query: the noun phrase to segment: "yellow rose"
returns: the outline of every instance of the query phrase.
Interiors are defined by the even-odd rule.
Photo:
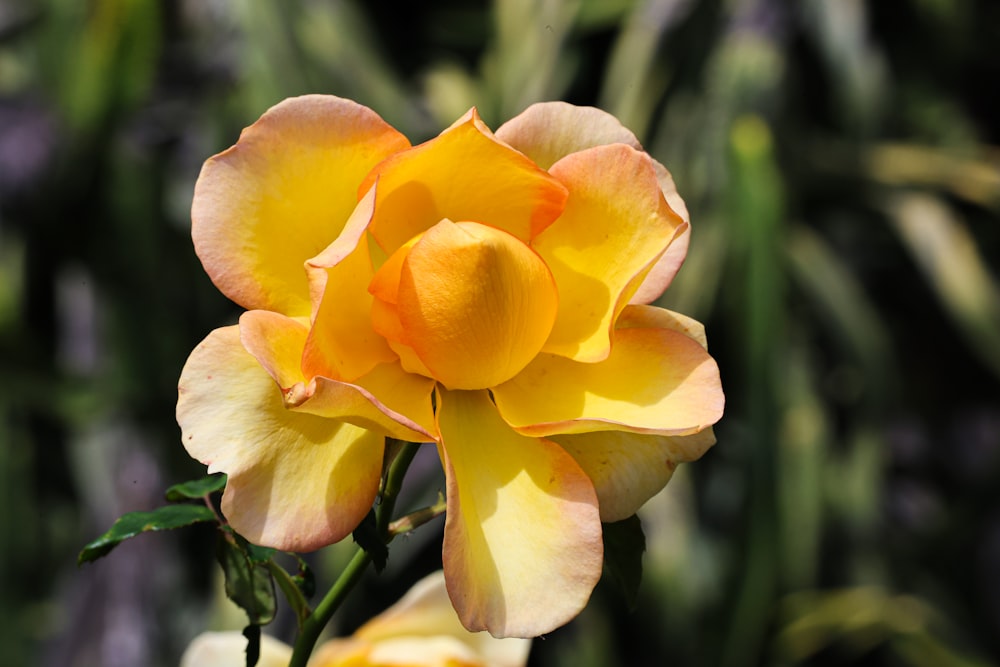
[[[235,529],[255,543],[290,550],[311,550],[344,538],[372,506],[380,479],[384,436],[436,444],[448,482],[443,564],[450,597],[465,627],[502,636],[536,636],[568,622],[585,605],[602,569],[601,521],[624,520],[666,484],[678,462],[696,459],[715,441],[710,428],[721,416],[724,402],[717,366],[706,350],[703,327],[692,319],[648,305],[670,284],[686,253],[690,224],[670,176],[613,117],[599,110],[560,103],[536,104],[492,133],[472,110],[437,137],[414,147],[372,111],[340,97],[308,96],[283,101],[245,131],[236,145],[206,162],[196,186],[192,213],[194,246],[214,284],[247,311],[236,326],[215,330],[195,349],[182,373],[177,414],[188,453],[229,477],[221,508]]]
[[[481,633],[472,634],[464,630],[449,602],[442,571],[423,578],[397,603],[359,628],[350,638],[332,640],[320,645],[308,663],[309,667],[522,667],[526,664],[531,641],[517,638],[497,639]],[[245,665],[247,640],[239,631],[203,633],[194,639],[182,657],[180,667],[241,667]],[[286,667],[291,659],[292,648],[265,634],[261,639],[261,649],[258,667]]]

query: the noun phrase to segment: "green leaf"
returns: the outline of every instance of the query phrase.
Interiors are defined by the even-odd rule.
[[[353,540],[367,552],[372,559],[373,564],[377,573],[385,569],[388,557],[388,548],[379,534],[374,511],[371,511],[353,532]]]
[[[604,558],[605,569],[614,580],[625,596],[630,609],[634,610],[642,575],[642,555],[645,550],[645,539],[640,520],[636,514],[626,519],[618,522],[603,524]]]
[[[266,549],[252,545],[234,533],[225,533],[219,543],[217,557],[225,576],[225,588],[227,596],[247,613],[251,625],[266,625],[273,620],[276,609],[276,598],[274,581],[267,564],[268,559],[258,560]]]
[[[210,475],[200,479],[181,483],[174,485],[167,489],[166,494],[166,500],[170,502],[178,502],[186,500],[193,500],[201,499],[207,495],[225,488],[227,477],[223,472],[218,474]]]
[[[105,534],[85,546],[78,556],[78,565],[103,557],[123,541],[144,532],[157,531],[179,528],[197,523],[216,521],[216,517],[210,508],[203,505],[170,505],[146,512],[132,512],[119,517]]]

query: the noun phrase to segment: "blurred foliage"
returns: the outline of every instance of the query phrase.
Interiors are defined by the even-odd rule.
[[[672,172],[692,213],[692,254],[662,303],[705,321],[729,400],[716,447],[642,510],[648,550],[635,610],[605,581],[580,619],[533,645],[532,665],[982,665],[1000,662],[1000,183],[1000,5],[990,0],[527,0],[362,3],[358,0],[3,0],[0,4],[0,500],[0,640],[7,665],[174,665],[185,642],[207,625],[240,627],[220,599],[208,532],[142,536],[78,572],[74,554],[122,513],[152,509],[167,485],[202,473],[181,448],[172,415],[179,369],[197,340],[238,312],[210,286],[193,253],[188,234],[190,197],[201,161],[234,142],[240,130],[285,96],[314,92],[340,94],[371,106],[415,141],[427,139],[475,104],[493,128],[534,101],[553,99],[600,106],[617,115]],[[368,581],[339,622],[347,631],[387,605],[440,559],[437,523],[394,546],[386,572]],[[337,548],[314,558],[327,580],[344,559]],[[439,480],[429,475],[419,487],[432,502]]]

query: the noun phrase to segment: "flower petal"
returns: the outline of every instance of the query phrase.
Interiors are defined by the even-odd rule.
[[[180,667],[245,667],[248,639],[241,632],[233,631],[227,632],[206,632],[196,637],[187,648],[181,658]],[[260,638],[260,650],[257,667],[287,667],[292,656],[292,648],[271,636],[262,634]]]
[[[647,155],[622,144],[611,144],[572,154],[554,165],[551,172],[569,188],[570,195],[562,216],[531,243],[551,269],[559,290],[560,309],[545,351],[583,361],[600,361],[610,352],[610,335],[616,317],[627,304],[642,280],[686,224],[667,205],[660,193],[651,159]]]
[[[483,389],[502,382],[514,376],[534,358],[545,342],[556,316],[558,298],[551,274],[540,258],[526,245],[506,232],[476,223],[444,220],[428,230],[412,248],[403,263],[398,289],[398,314],[407,343],[439,382],[452,389]]]
[[[650,328],[669,329],[680,333],[695,340],[698,344],[707,349],[707,339],[704,325],[700,322],[683,314],[654,306],[644,305],[627,305],[616,321],[616,329],[637,328]]]
[[[577,106],[564,102],[557,101],[533,104],[520,114],[504,123],[496,132],[496,137],[523,153],[542,168],[547,169],[569,154],[597,146],[620,143],[642,151],[641,144],[633,133],[622,125],[614,116],[598,108],[585,106]]]
[[[387,435],[410,441],[431,441],[435,431],[431,400],[434,382],[425,377],[404,372],[398,361],[380,364],[351,384],[322,376],[309,377],[295,371],[291,364],[302,356],[308,330],[301,321],[268,311],[249,311],[241,317],[240,332],[243,344],[279,385],[286,408],[300,413],[344,421]]]
[[[497,140],[479,118],[474,109],[435,139],[395,155],[374,168],[361,187],[364,193],[377,179],[379,185],[371,231],[381,247],[390,254],[411,238],[443,219],[475,221],[505,230],[526,242],[552,222],[561,211],[567,196],[563,186],[521,154]]]
[[[289,406],[295,411],[348,422],[399,439],[414,442],[428,442],[436,439],[433,425],[431,395],[435,383],[431,379],[405,372],[397,362],[378,365],[369,373],[352,383],[341,382],[322,377],[315,377],[309,385],[303,388],[301,398],[292,398],[295,404]]]
[[[637,150],[644,150],[633,132],[624,127],[616,117],[598,108],[585,106],[577,106],[559,101],[536,103],[505,123],[496,131],[496,137],[526,155],[542,168],[546,170],[567,155],[598,146],[616,143],[626,144]],[[654,160],[657,179],[667,203],[684,221],[689,221],[687,207],[679,195],[671,174],[662,164]]]
[[[463,659],[472,664],[494,667],[521,667],[526,663],[531,641],[517,638],[497,639],[485,633],[471,633],[462,626],[448,596],[443,572],[438,571],[420,580],[397,603],[362,626],[354,634],[355,638],[370,644],[373,648],[369,656],[372,661],[382,660],[387,664],[407,664],[440,665],[448,664],[447,659]],[[317,664],[326,664],[320,659],[326,655],[327,645],[323,645],[316,654]],[[410,662],[398,659],[406,656]]]
[[[267,309],[290,315],[310,314],[309,290],[302,262],[322,251],[339,234],[358,201],[358,186],[370,168],[388,156],[409,147],[409,141],[368,108],[333,96],[310,95],[286,100],[267,111],[256,123],[244,130],[236,145],[206,161],[196,185],[192,211],[192,235],[197,253],[213,282],[228,297],[248,309]]]
[[[597,108],[576,106],[563,102],[543,102],[531,106],[519,115],[503,124],[496,132],[496,137],[525,154],[543,168],[547,169],[567,155],[601,145],[621,143],[642,151],[642,146],[634,134],[626,128],[612,115]],[[631,299],[631,303],[651,303],[666,289],[682,263],[687,251],[689,232],[685,231],[660,259]],[[668,205],[684,222],[689,222],[687,207],[678,192],[671,174],[663,165],[654,160],[654,167],[658,183]]]
[[[230,476],[222,499],[222,511],[235,530],[253,543],[293,551],[309,551],[338,541],[355,529],[372,505],[380,480],[384,443],[381,435],[343,422],[287,410],[275,382],[241,343],[237,326],[214,330],[191,354],[181,374],[177,412],[183,442],[190,455],[209,466],[209,472],[225,472]]]
[[[378,399],[385,407],[399,415],[404,415],[417,425],[415,432],[402,439],[416,442],[435,440],[437,431],[433,415],[432,396],[434,381],[424,376],[408,372],[398,361],[377,366],[370,372],[356,381],[357,385]]]
[[[396,356],[382,336],[373,329],[371,313],[374,299],[368,289],[368,284],[374,274],[366,229],[372,214],[375,195],[374,188],[364,196],[339,237],[326,250],[306,263],[311,288],[318,304],[302,357],[303,372],[309,377],[321,375],[350,382],[370,371],[378,364],[395,360]]]
[[[598,496],[602,523],[623,520],[636,513],[641,506],[665,486],[679,463],[698,459],[715,441],[713,429],[707,428],[699,433],[685,436],[662,436],[610,431],[552,436],[551,438],[573,456],[593,482]]]
[[[301,367],[302,353],[308,330],[303,318],[295,319],[267,310],[246,311],[240,318],[239,323],[240,339],[246,350],[252,354],[282,390],[286,391],[305,380]]]
[[[542,354],[512,380],[492,389],[497,406],[506,421],[521,433],[536,436],[609,430],[666,435],[684,435],[698,432],[721,418],[724,401],[717,364],[695,340],[670,329],[628,328],[615,331],[615,344],[609,357],[603,363],[580,363],[556,355]]]
[[[637,304],[648,304],[658,299],[672,282],[686,258],[690,241],[691,229],[689,224],[684,224],[678,231],[667,250],[656,262],[648,273],[639,280],[639,285],[630,299],[628,303]]]
[[[486,391],[452,392],[438,389],[437,414],[442,440],[439,450],[446,470],[448,504],[443,551],[444,570],[449,594],[463,624],[472,631],[486,629],[496,637],[530,637],[545,633],[568,622],[585,606],[602,570],[603,545],[596,497],[591,482],[569,454],[550,441],[517,435],[500,418]]]

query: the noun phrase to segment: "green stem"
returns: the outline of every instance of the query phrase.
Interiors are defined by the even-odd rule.
[[[371,559],[367,552],[359,548],[343,572],[311,615],[302,624],[289,667],[305,667],[320,634],[349,593],[360,580]]]
[[[389,528],[398,495],[402,485],[403,479],[409,466],[421,445],[417,443],[405,443],[399,450],[389,469],[387,476],[381,505],[377,509],[376,525],[380,536],[386,545],[391,538],[389,532]]]
[[[445,513],[447,508],[446,502],[443,496],[439,494],[439,498],[438,502],[430,506],[416,510],[390,523],[389,528],[389,538],[390,542],[397,535],[410,532],[440,515]]]
[[[320,634],[350,592],[361,579],[367,567],[371,562],[371,557],[364,549],[358,548],[350,562],[312,613],[302,622],[289,667],[305,667]],[[381,503],[376,511],[376,525],[380,536],[386,545],[391,538],[389,528],[397,497],[402,485],[403,478],[420,445],[415,443],[405,443],[392,462],[387,475]]]

